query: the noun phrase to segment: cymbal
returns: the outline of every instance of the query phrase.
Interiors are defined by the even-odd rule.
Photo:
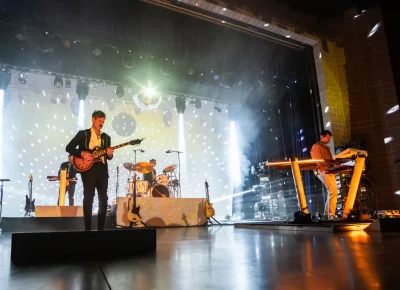
[[[174,170],[178,167],[176,166],[178,165],[175,164],[171,165],[167,167],[162,171],[164,172],[169,172]]]
[[[135,166],[137,172],[144,173],[151,173],[153,170],[153,165],[151,163],[145,162],[138,162]]]
[[[135,169],[135,165],[131,163],[124,163],[123,165],[126,169],[130,171],[134,171]]]

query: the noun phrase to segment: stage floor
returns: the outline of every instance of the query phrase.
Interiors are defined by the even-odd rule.
[[[322,284],[324,289],[398,289],[398,261],[400,257],[400,233],[367,233],[362,231],[339,233],[335,235],[316,232],[298,232],[239,229],[232,226],[210,227],[157,228],[157,252],[110,260],[89,260],[28,267],[17,267],[10,264],[10,235],[6,233],[0,236],[0,286],[2,290],[92,289],[146,289],[168,290],[207,289],[229,290],[236,289],[292,289],[320,289]]]

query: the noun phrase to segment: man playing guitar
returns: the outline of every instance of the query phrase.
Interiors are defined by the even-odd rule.
[[[111,137],[105,133],[101,132],[106,116],[104,112],[100,111],[94,111],[92,115],[92,127],[89,129],[79,131],[66,147],[66,151],[74,156],[86,159],[92,157],[91,150],[97,147],[108,150],[106,155],[100,156],[88,170],[81,172],[84,191],[83,207],[85,226],[85,230],[91,230],[92,209],[94,196],[95,196],[95,189],[97,189],[99,202],[98,219],[98,230],[103,230],[105,221],[107,206],[107,202],[108,198],[107,194],[108,182],[108,167],[107,160],[111,160],[113,157],[113,149],[111,149]]]

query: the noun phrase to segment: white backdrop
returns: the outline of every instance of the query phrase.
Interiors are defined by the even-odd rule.
[[[37,205],[56,205],[58,196],[58,182],[48,182],[46,176],[57,175],[60,164],[67,160],[66,145],[77,132],[78,117],[71,112],[71,101],[76,99],[74,80],[71,89],[56,89],[53,85],[54,76],[29,74],[27,85],[20,85],[15,73],[6,94],[3,128],[4,141],[2,145],[3,159],[0,178],[8,178],[12,180],[4,186],[4,203],[3,216],[24,216],[25,196],[28,192],[28,175],[32,174],[34,179],[33,196]],[[144,148],[145,153],[138,152],[137,161],[148,161],[152,158],[157,159],[156,171],[159,175],[166,166],[178,163],[177,153],[165,154],[166,150],[178,150],[178,118],[173,97],[165,97],[159,108],[154,111],[146,111],[136,114],[130,90],[126,89],[124,98],[115,97],[115,87],[109,86],[98,87],[93,84],[85,103],[85,128],[91,127],[91,113],[95,110],[103,110],[107,116],[103,131],[111,136],[113,146],[137,138],[145,138],[140,147],[129,146],[116,150],[114,159],[109,163],[109,172],[110,176],[108,192],[110,204],[116,197],[116,167],[120,169],[119,196],[125,196],[128,171],[121,166],[126,162],[134,163],[134,148]],[[187,164],[182,164],[181,178],[182,182],[182,197],[205,197],[204,181],[207,177],[209,183],[211,199],[232,194],[229,164],[229,122],[225,109],[220,113],[213,110],[215,103],[203,103],[201,110],[194,109],[188,104],[184,116],[185,140],[186,147],[185,151]],[[136,122],[136,132],[131,136],[118,136],[112,127],[112,121],[121,111],[132,115]],[[224,217],[231,214],[231,200],[226,200],[215,205],[217,217]],[[79,179],[75,194],[75,205],[82,205],[83,194],[81,181]],[[164,126],[163,113],[167,108],[172,111],[172,122],[170,127]],[[52,104],[50,97],[66,98],[66,103]],[[113,99],[116,107],[110,112],[106,103]]]

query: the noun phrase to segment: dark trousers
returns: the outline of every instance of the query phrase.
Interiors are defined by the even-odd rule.
[[[98,208],[98,230],[103,230],[105,221],[107,206],[107,202],[108,198],[107,194],[108,182],[108,171],[106,166],[101,162],[96,162],[90,169],[81,173],[84,191],[83,206],[85,226],[85,230],[91,230],[92,210],[95,193],[95,189],[97,189],[99,205]]]
[[[66,187],[66,193],[68,193],[69,202],[69,206],[74,206],[74,196],[75,188],[75,184],[70,184],[70,185]],[[58,198],[57,205],[59,205],[59,200]]]

